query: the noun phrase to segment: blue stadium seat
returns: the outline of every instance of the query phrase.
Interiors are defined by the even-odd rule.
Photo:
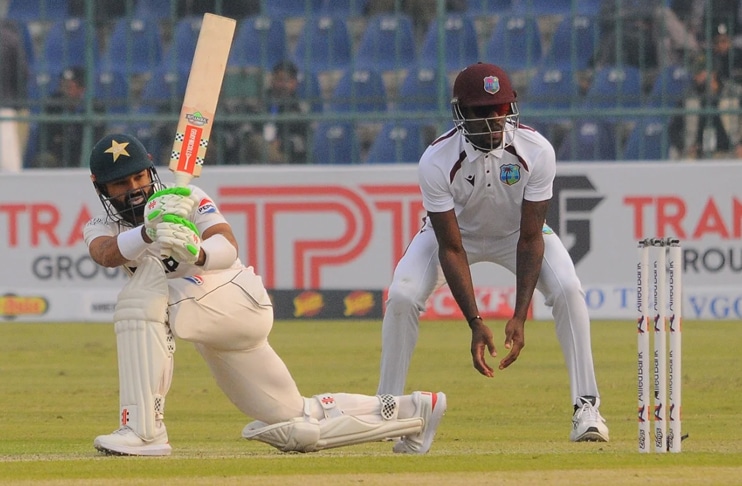
[[[353,124],[349,122],[345,122],[323,121],[318,124],[314,132],[312,139],[312,144],[309,159],[315,164],[350,164],[355,162],[358,157],[358,143]]]
[[[319,16],[305,19],[305,24],[299,35],[293,55],[293,59],[301,71],[315,71],[315,72],[346,69],[351,63],[351,47],[352,43],[346,22],[341,18],[330,16]]]
[[[61,70],[54,70],[42,69],[38,67],[30,67],[27,87],[28,91],[28,103],[31,113],[41,113],[43,110],[43,103],[58,89]]]
[[[441,108],[450,109],[450,97],[451,89],[449,85],[448,79],[445,75],[442,80],[443,84],[443,91],[441,95],[439,83],[441,80],[436,69],[427,67],[414,67],[416,68],[410,69],[399,87],[398,100],[395,107],[399,110],[415,111],[436,110]],[[440,97],[443,96],[443,105],[440,105]]]
[[[330,102],[330,110],[340,112],[374,112],[387,111],[387,99],[385,87],[381,73],[376,70],[357,69],[359,70],[345,70],[334,89]]]
[[[519,14],[542,16],[545,15],[569,15],[571,12],[573,0],[512,0],[512,12]]]
[[[95,27],[91,26],[86,20],[79,18],[70,18],[54,22],[44,38],[41,55],[37,61],[39,68],[54,71],[60,71],[67,67],[86,64],[86,51],[88,30],[92,30],[91,34],[93,39],[93,61],[97,64],[100,56],[97,47]]]
[[[529,81],[528,87],[524,96],[519,96],[519,100],[524,101],[523,105],[525,110],[561,110],[568,109],[576,103],[579,92],[577,83],[572,70],[566,67],[542,65]]]
[[[523,70],[536,67],[542,58],[542,41],[538,23],[534,17],[518,15],[504,15],[499,18],[487,42],[482,57],[497,65],[505,66],[511,71]]]
[[[170,63],[174,66],[181,66],[189,69],[192,62],[202,21],[202,17],[198,16],[189,16],[178,20],[174,27],[173,38],[168,51],[165,56],[166,62]]]
[[[368,0],[320,0],[321,4],[319,10],[321,14],[332,14],[346,18],[353,17],[359,17],[364,15],[365,8]]]
[[[643,103],[642,77],[641,72],[638,68],[630,66],[605,66],[596,70],[593,81],[585,97],[583,107],[596,110],[638,108]],[[620,121],[626,117],[612,116],[610,121]]]
[[[265,11],[262,13],[271,17],[281,18],[290,17],[303,17],[308,14],[319,11],[322,6],[323,0],[268,0],[263,3]]]
[[[384,124],[372,144],[366,158],[366,163],[417,163],[420,157],[427,147],[427,143],[424,137],[424,123],[419,121],[392,121]]]
[[[323,101],[321,87],[319,79],[316,73],[310,71],[299,73],[299,84],[297,90],[298,97],[309,106],[309,112],[318,113],[323,111]]]
[[[432,67],[438,65],[440,52],[444,57],[444,66],[447,71],[457,71],[480,60],[479,56],[478,37],[473,19],[469,16],[451,14],[442,19],[443,27],[442,52],[438,47],[439,36],[438,31],[438,22],[434,19],[430,24],[422,44],[418,60],[421,64]]]
[[[171,6],[174,2],[170,0],[137,0],[135,10],[133,16],[139,18],[149,18],[158,21],[173,19],[176,13],[171,10]]]
[[[408,15],[402,14],[379,14],[368,19],[356,52],[355,65],[358,69],[366,69],[394,70],[407,68],[415,59],[415,42],[412,21]]]
[[[602,119],[583,119],[578,122],[573,130],[567,134],[557,151],[557,160],[568,161],[611,161],[616,159],[618,151],[616,146],[615,125]]]
[[[287,57],[285,22],[280,18],[273,18],[260,15],[248,17],[240,21],[230,53],[229,65],[235,67],[257,67],[270,71],[274,65]]]
[[[515,0],[468,0],[467,5],[467,15],[475,17],[482,16],[492,16],[501,15],[510,10],[514,1]]]
[[[189,68],[178,67],[174,69],[170,66],[166,64],[162,64],[152,71],[151,76],[144,86],[141,97],[143,104],[154,107],[157,110],[163,112],[179,113],[188,80]]]
[[[157,21],[149,17],[139,18],[134,17],[130,18],[120,18],[115,22],[104,57],[103,63],[106,70],[119,71],[127,75],[137,75],[150,73],[161,63],[163,51],[162,39]]]
[[[628,137],[623,155],[624,160],[664,160],[668,158],[669,152],[669,145],[668,124],[664,117],[650,117],[640,119],[630,133]]]
[[[648,104],[652,106],[661,106],[668,107],[675,106],[680,102],[684,100],[692,83],[691,75],[685,67],[678,65],[671,65],[662,69],[655,80],[651,91],[649,95]]]
[[[68,0],[9,0],[6,13],[6,17],[10,19],[25,22],[48,21],[53,21],[63,19],[68,16]]]
[[[585,15],[567,15],[559,22],[552,38],[549,50],[544,56],[544,63],[556,66],[569,66],[573,69],[578,70],[586,69],[593,58],[598,38],[598,25],[593,17]]]
[[[113,71],[104,71],[96,73],[96,80],[93,92],[93,101],[103,103],[108,113],[125,113],[129,110],[129,106],[131,102],[129,98],[129,84],[126,78],[122,73]]]

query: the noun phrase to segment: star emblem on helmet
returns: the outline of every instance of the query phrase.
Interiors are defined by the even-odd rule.
[[[103,152],[112,154],[114,164],[116,162],[119,156],[123,155],[130,156],[130,155],[126,150],[126,148],[129,144],[129,142],[119,143],[115,140],[112,140],[112,146]]]
[[[495,95],[500,89],[500,85],[499,78],[495,76],[486,76],[484,79],[484,89],[486,92]]]

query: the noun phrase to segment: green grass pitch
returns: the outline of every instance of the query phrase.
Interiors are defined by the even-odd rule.
[[[251,419],[240,414],[213,383],[206,366],[189,342],[178,341],[173,385],[166,401],[166,420],[174,455],[164,458],[104,457],[92,448],[93,437],[117,428],[118,386],[113,325],[0,323],[0,484],[80,485],[161,484],[195,485],[238,484],[324,485],[328,484],[375,485],[434,483],[444,485],[508,484],[593,485],[597,482],[614,485],[647,484],[742,484],[742,374],[739,367],[739,347],[742,342],[742,322],[685,322],[683,332],[683,433],[689,434],[680,454],[641,454],[637,453],[636,392],[636,332],[634,322],[594,322],[592,328],[595,365],[602,396],[601,410],[610,427],[611,443],[569,443],[571,409],[566,371],[551,322],[528,322],[526,330],[526,347],[517,363],[488,380],[471,367],[468,327],[463,322],[423,322],[407,388],[446,391],[449,407],[430,453],[422,457],[392,455],[390,442],[379,442],[306,454],[284,454],[262,443],[241,440],[240,430]],[[377,321],[312,322],[282,321],[276,324],[270,341],[289,366],[304,396],[330,391],[374,394],[377,382],[381,324]],[[501,354],[503,322],[490,322]]]

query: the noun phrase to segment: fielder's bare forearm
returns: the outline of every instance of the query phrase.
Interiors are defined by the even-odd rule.
[[[467,256],[462,247],[458,250],[440,247],[439,250],[439,258],[442,270],[452,294],[463,314],[465,319],[470,319],[479,314],[477,305]]]
[[[535,237],[525,239],[521,237],[518,242],[517,248],[516,275],[516,299],[513,317],[525,321],[532,298],[539,276],[543,259],[544,247],[543,237],[540,233]]]

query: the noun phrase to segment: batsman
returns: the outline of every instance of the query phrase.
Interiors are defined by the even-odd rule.
[[[148,152],[139,140],[128,134],[110,134],[99,140],[90,153],[91,180],[106,212],[88,221],[83,234],[92,260],[107,268],[121,267],[131,276],[119,295],[114,314],[119,380],[119,426],[113,433],[95,437],[94,448],[108,455],[163,456],[172,453],[164,420],[166,397],[172,380],[176,338],[192,342],[209,367],[218,386],[241,412],[253,419],[242,431],[242,437],[264,442],[284,451],[307,452],[398,437],[393,452],[419,454],[428,452],[447,406],[444,393],[416,392],[405,396],[326,393],[306,398],[301,395],[290,372],[267,340],[273,324],[273,307],[259,275],[240,261],[232,228],[205,191],[193,185],[182,187],[162,184]]]

